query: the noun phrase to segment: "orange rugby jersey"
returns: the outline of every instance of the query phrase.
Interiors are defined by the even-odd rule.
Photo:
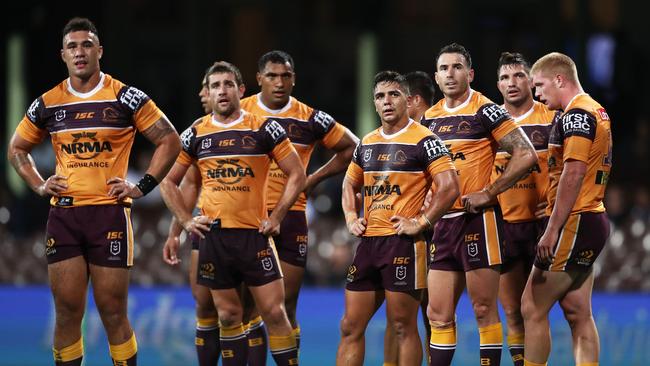
[[[605,212],[603,199],[612,164],[612,139],[610,126],[611,122],[607,113],[604,108],[587,94],[583,93],[575,96],[568,104],[566,110],[553,126],[549,140],[549,184],[547,214],[551,214],[556,197],[558,185],[563,168],[563,163],[569,159],[584,161],[587,165],[587,170],[577,199],[572,209],[572,213],[587,212]]]
[[[63,207],[93,205],[118,204],[117,198],[108,196],[109,187],[106,181],[112,177],[125,178],[127,171],[130,152],[136,129],[140,131],[146,130],[162,117],[163,113],[146,94],[134,87],[128,86],[106,74],[102,73],[98,87],[87,93],[79,93],[71,88],[68,78],[35,100],[29,108],[15,131],[24,139],[35,144],[40,143],[49,133],[56,158],[56,173],[67,178],[68,189],[58,198],[52,197],[50,204]],[[130,204],[132,199],[128,198],[121,203]]]
[[[559,113],[548,109],[544,104],[534,101],[533,105],[529,111],[513,119],[526,134],[533,145],[538,156],[538,163],[529,170],[529,174],[518,181],[510,188],[499,195],[498,199],[505,221],[514,223],[535,220],[535,213],[538,203],[546,201],[546,195],[548,184],[548,142],[551,126],[554,119]],[[495,163],[491,178],[491,182],[495,181],[505,170],[510,157],[509,153],[499,148],[496,155]]]
[[[345,133],[345,127],[335,121],[329,114],[311,107],[291,97],[287,105],[279,110],[271,110],[262,103],[258,93],[241,100],[241,108],[251,113],[273,119],[283,127],[296,150],[306,170],[316,142],[321,142],[326,148],[331,148],[337,144]],[[269,173],[269,181],[267,195],[267,207],[270,211],[277,205],[286,184],[287,177],[273,161]],[[305,194],[301,192],[298,198],[290,210],[305,211],[307,199]]]
[[[495,104],[480,93],[470,89],[470,94],[467,100],[455,108],[447,108],[444,97],[426,112],[422,124],[435,133],[446,145],[450,151],[452,160],[457,170],[460,186],[461,196],[474,192],[479,191],[488,185],[493,166],[498,141],[518,127],[505,109]],[[449,212],[460,211],[465,211],[459,196]]]
[[[356,149],[345,177],[355,184],[363,184],[362,192],[364,216],[368,222],[364,236],[384,236],[396,234],[391,217],[397,215],[408,218],[417,217],[427,192],[431,187],[434,176],[442,171],[454,169],[448,150],[440,139],[420,124],[412,120],[401,130],[391,135],[384,134],[381,127],[366,135]]]
[[[211,115],[206,115],[197,123],[183,132],[181,139],[183,149],[176,162],[186,166],[196,162],[200,172],[202,187],[199,201],[202,214],[221,221],[221,226],[225,228],[257,228],[261,220],[268,217],[265,194],[271,158],[279,162],[295,151],[281,125],[274,120],[251,114],[242,110],[241,118],[225,125],[214,120]]]

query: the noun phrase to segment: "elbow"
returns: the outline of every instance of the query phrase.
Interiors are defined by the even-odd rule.
[[[300,191],[303,191],[306,187],[306,175],[303,169],[297,169],[292,172],[291,177],[293,180],[296,186],[299,187]]]

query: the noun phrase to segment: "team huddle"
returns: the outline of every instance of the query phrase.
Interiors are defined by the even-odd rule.
[[[81,329],[89,280],[105,328],[114,365],[137,365],[137,340],[127,316],[129,268],[133,265],[132,202],[159,186],[165,203],[174,216],[163,250],[163,260],[172,266],[179,263],[180,234],[186,230],[192,243],[190,282],[196,305],[196,349],[199,365],[266,365],[267,348],[277,365],[299,365],[300,330],[296,310],[308,255],[307,198],[314,187],[327,178],[344,172],[342,203],[347,229],[361,239],[348,272],[336,365],[363,365],[366,326],[385,300],[387,321],[383,365],[420,365],[425,354],[431,366],[451,365],[456,345],[456,305],[466,287],[479,329],[479,365],[500,365],[504,335],[497,302],[505,308],[507,344],[514,365],[546,365],[551,351],[549,310],[558,301],[572,330],[575,365],[598,366],[600,340],[591,312],[592,266],[610,234],[603,198],[612,163],[612,140],[608,112],[582,90],[574,62],[567,56],[553,51],[530,66],[521,54],[504,52],[499,61],[496,84],[504,99],[500,106],[469,86],[474,77],[471,55],[456,42],[441,48],[436,57],[434,79],[443,96],[435,105],[433,81],[427,73],[378,72],[372,86],[374,104],[381,126],[360,139],[326,112],[310,107],[291,96],[296,77],[293,58],[283,51],[272,51],[260,56],[256,78],[261,91],[244,99],[245,87],[238,67],[222,60],[206,69],[199,94],[205,113],[179,135],[165,115],[145,93],[100,71],[99,62],[103,53],[95,26],[86,18],[73,18],[64,28],[61,55],[70,77],[34,101],[16,129],[8,150],[9,161],[33,191],[52,200],[46,231],[46,255],[56,314],[53,350],[55,365],[81,365],[84,351]],[[156,146],[147,171],[136,185],[125,178],[136,129]],[[29,152],[49,135],[57,158],[56,174],[42,179]],[[316,143],[333,152],[333,157],[309,175],[305,172]],[[427,324],[424,352],[416,321],[421,308]]]

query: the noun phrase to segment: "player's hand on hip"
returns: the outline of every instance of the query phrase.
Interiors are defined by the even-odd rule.
[[[496,199],[485,190],[480,191],[471,193],[467,195],[461,197],[461,202],[464,206],[466,211],[470,213],[479,213],[482,208],[490,206],[496,204]]]
[[[538,243],[536,252],[537,258],[541,263],[546,264],[552,264],[555,258],[553,250],[558,238],[558,232],[551,232],[548,230],[546,230],[540,239]]]
[[[169,236],[166,241],[163,248],[163,260],[168,264],[173,265],[177,265],[182,261],[177,257],[178,250],[180,246],[180,240],[178,236]]]
[[[42,197],[53,196],[58,197],[60,194],[68,189],[67,181],[67,177],[61,176],[56,174],[49,177],[36,189],[36,193]]]
[[[362,217],[360,218],[353,219],[346,223],[349,232],[353,235],[358,237],[362,236],[366,229],[367,222],[365,218]]]
[[[143,193],[135,184],[128,181],[128,180],[117,177],[113,177],[108,180],[107,183],[110,187],[108,195],[112,197],[117,197],[118,201],[123,200],[128,197],[136,199],[142,197]]]
[[[401,216],[395,215],[390,218],[390,221],[394,223],[393,227],[396,231],[398,235],[406,235],[413,236],[419,234],[423,229],[422,224],[421,226],[417,219],[413,218],[409,219]]]
[[[189,233],[193,233],[197,235],[202,239],[206,238],[205,237],[204,232],[210,232],[210,225],[212,221],[210,217],[202,215],[192,217],[192,218],[182,223],[183,229]]]
[[[538,203],[536,207],[535,216],[537,219],[541,219],[547,216],[546,213],[546,208],[548,204],[547,201],[543,201],[539,203]]]
[[[259,225],[258,232],[265,236],[275,236],[280,234],[280,224],[274,217],[270,217],[262,220]]]

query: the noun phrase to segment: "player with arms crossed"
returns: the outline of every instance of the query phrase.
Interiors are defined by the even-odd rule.
[[[399,350],[399,365],[421,365],[422,350],[417,327],[417,317],[422,289],[426,287],[427,261],[426,240],[422,234],[447,211],[459,195],[457,177],[447,149],[435,135],[408,116],[407,110],[409,90],[405,78],[396,72],[382,71],[375,76],[373,90],[375,107],[381,121],[381,127],[365,136],[357,147],[343,183],[342,204],[348,229],[353,235],[362,237],[353,261],[349,269],[345,294],[345,312],[341,324],[341,339],[337,354],[337,365],[362,365],[365,351],[365,331],[369,321],[385,298],[387,303],[388,322],[395,329]],[[420,213],[426,194],[435,182],[436,192],[428,208]],[[363,193],[362,207],[358,207],[356,194]],[[364,214],[359,217],[360,208]]]
[[[599,339],[591,308],[591,296],[594,278],[592,265],[603,248],[609,235],[609,223],[603,202],[606,185],[612,165],[612,140],[609,115],[601,105],[584,92],[579,81],[575,64],[568,56],[555,52],[546,55],[536,61],[531,70],[536,96],[549,108],[564,111],[557,122],[553,125],[549,139],[549,185],[547,213],[550,217],[543,235],[537,244],[537,256],[522,298],[522,311],[525,329],[525,366],[546,365],[550,352],[551,341],[548,314],[555,302],[559,302],[572,332],[575,363],[579,366],[596,366],[599,360]]]
[[[115,365],[135,365],[137,360],[137,342],[127,316],[129,269],[133,264],[134,241],[131,220],[131,203],[151,191],[170,169],[180,150],[180,140],[174,128],[163,113],[146,94],[132,86],[128,86],[100,71],[100,60],[103,54],[96,27],[87,18],[72,18],[64,28],[61,55],[70,77],[35,100],[18,126],[11,140],[8,152],[10,162],[32,190],[42,196],[52,196],[46,231],[46,254],[50,286],[53,294],[56,317],[55,322],[53,352],[56,365],[81,365],[83,354],[81,324],[86,304],[88,281],[92,282],[93,296],[107,334],[110,353]],[[144,177],[136,185],[125,179],[130,152],[136,129],[157,146]],[[30,153],[34,146],[42,142],[49,133],[57,159],[56,174],[44,180],[38,172]]]
[[[268,328],[271,353],[278,365],[298,365],[296,342],[284,308],[284,287],[275,249],[271,236],[279,233],[281,220],[304,187],[305,179],[304,169],[284,130],[276,121],[251,114],[240,109],[240,99],[244,91],[241,74],[235,66],[226,62],[217,62],[208,70],[206,76],[213,114],[202,117],[181,135],[183,149],[177,161],[161,186],[165,202],[186,231],[200,235],[197,283],[210,288],[219,316],[222,361],[224,365],[246,365],[248,355],[248,343],[242,322],[243,312],[237,289],[243,283],[247,285]],[[192,218],[191,210],[185,203],[178,185],[190,164],[196,164],[201,174],[201,215]],[[266,215],[265,191],[271,158],[288,177],[286,186],[272,215]]]
[[[481,365],[499,365],[502,345],[502,328],[498,314],[497,301],[501,262],[501,231],[502,219],[495,197],[507,189],[529,170],[537,161],[535,150],[526,136],[503,108],[495,104],[478,92],[469,87],[474,75],[470,55],[464,47],[455,43],[444,47],[439,51],[436,63],[435,79],[445,97],[426,112],[423,124],[440,137],[450,149],[460,180],[461,198],[455,202],[450,211],[438,221],[434,229],[430,268],[428,280],[429,302],[428,315],[431,326],[430,352],[431,366],[450,365],[456,346],[455,308],[466,285],[479,329]],[[493,167],[497,144],[513,156],[504,172],[495,182],[490,183],[490,173]]]

